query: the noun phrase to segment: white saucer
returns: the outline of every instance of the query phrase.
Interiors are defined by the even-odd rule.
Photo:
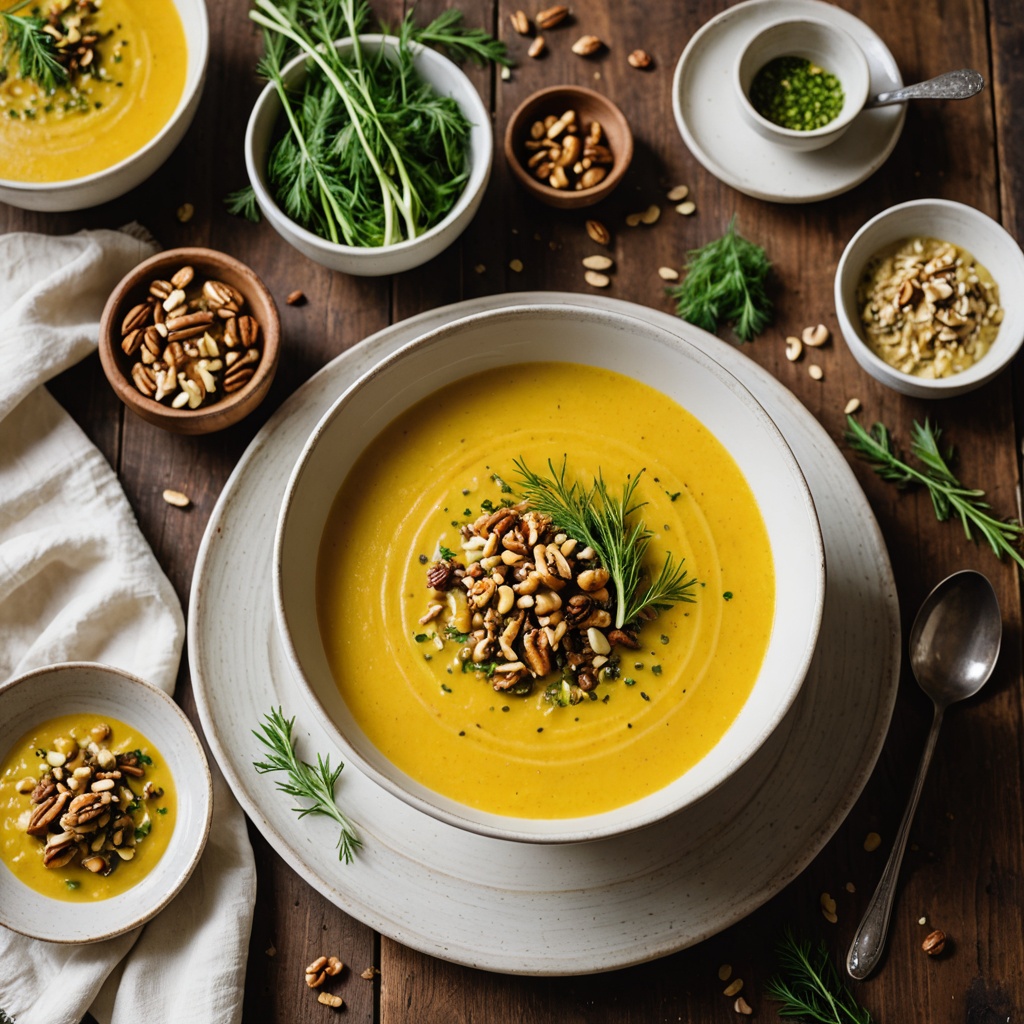
[[[797,875],[835,832],[866,783],[887,731],[899,675],[899,613],[888,556],[869,506],[844,458],[811,414],[776,380],[730,345],[667,314],[610,299],[587,296],[586,303],[646,318],[698,346],[740,379],[773,416],[801,465],[818,509],[826,554],[828,590],[818,649],[802,692],[782,724],[750,761],[707,799],[664,822],[628,836],[573,846],[518,844],[474,835],[419,813],[348,766],[337,788],[338,800],[356,823],[364,844],[353,865],[340,864],[334,849],[336,829],[322,818],[298,819],[270,775],[257,775],[251,764],[263,754],[251,732],[273,706],[295,716],[300,757],[339,756],[293,682],[274,626],[271,579],[273,538],[278,508],[293,463],[320,416],[353,380],[398,346],[453,319],[506,305],[580,302],[580,295],[529,293],[477,299],[434,310],[388,328],[339,356],[298,390],[260,431],[231,475],[212,515],[198,557],[190,602],[189,655],[196,699],[207,740],[243,807],[275,850],[301,875],[343,910],[396,941],[450,961],[500,972],[539,975],[579,974],[622,967],[677,951],[714,934],[759,907]]]
[[[743,119],[732,76],[735,59],[754,33],[770,22],[784,18],[809,17],[832,23],[850,34],[863,49],[870,68],[870,96],[902,86],[899,68],[882,39],[861,20],[831,4],[814,0],[748,0],[726,10],[703,25],[691,39],[676,66],[673,87],[673,107],[676,123],[687,145],[699,162],[721,181],[755,198],[788,203],[822,200],[845,192],[868,178],[886,161],[896,144],[904,125],[906,106],[900,104],[862,112],[841,139],[823,149],[796,153],[762,137]]]

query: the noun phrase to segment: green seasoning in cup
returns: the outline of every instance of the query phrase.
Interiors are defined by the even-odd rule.
[[[778,126],[791,130],[810,131],[827,125],[839,115],[844,103],[844,94],[841,82],[836,76],[805,58],[794,56],[780,56],[771,60],[756,73],[750,87],[750,100],[757,113]]]

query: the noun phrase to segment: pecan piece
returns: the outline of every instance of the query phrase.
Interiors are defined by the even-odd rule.
[[[641,646],[636,636],[626,630],[618,629],[611,629],[607,635],[607,640],[611,646],[623,646],[636,651]]]
[[[455,565],[451,561],[441,560],[431,564],[427,571],[427,586],[435,590],[443,591],[448,589],[455,583],[454,572]]]
[[[56,793],[40,804],[32,814],[26,832],[31,835],[39,836],[46,834],[51,824],[59,819],[71,795],[68,791]]]
[[[523,639],[524,653],[524,659],[531,672],[538,677],[548,674],[552,667],[551,652],[548,638],[544,630],[538,628],[526,632]]]
[[[52,775],[48,773],[41,778],[31,793],[31,801],[35,804],[39,804],[50,798],[56,791],[56,785]]]

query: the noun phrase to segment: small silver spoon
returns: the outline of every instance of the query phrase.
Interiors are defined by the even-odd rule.
[[[865,109],[905,102],[914,99],[964,99],[975,95],[983,89],[985,83],[983,77],[978,71],[970,69],[961,69],[948,72],[926,81],[879,94],[869,99],[865,104]]]
[[[1001,615],[995,592],[985,575],[969,570],[952,574],[934,588],[923,603],[912,626],[909,641],[910,665],[921,688],[934,704],[933,719],[910,797],[887,863],[847,955],[847,971],[854,979],[863,979],[876,967],[884,948],[898,875],[911,825],[937,739],[944,711],[952,704],[976,694],[991,675],[1000,651],[1002,628]]]

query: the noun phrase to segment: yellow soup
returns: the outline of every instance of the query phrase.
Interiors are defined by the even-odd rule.
[[[48,897],[79,902],[102,900],[129,890],[156,864],[167,848],[175,824],[176,802],[171,775],[154,744],[135,728],[108,716],[84,713],[61,716],[44,722],[19,739],[0,764],[0,860],[26,885]],[[118,811],[79,822],[82,837],[74,858],[62,866],[46,867],[43,855],[46,842],[64,831],[57,819],[42,836],[28,834],[32,816],[47,802],[33,802],[29,782],[41,780],[49,774],[58,794],[62,785],[73,790],[61,807],[62,816],[72,810],[72,800],[92,791],[96,774],[117,775],[107,808],[120,802],[133,822],[114,835]],[[113,766],[103,767],[88,750],[94,739],[90,730],[109,727],[109,737],[97,743],[97,749],[106,748],[115,756],[138,751],[142,755],[137,767],[143,774],[138,776]],[[95,773],[83,783],[72,784],[76,767],[81,778],[88,763]],[[92,857],[105,863],[105,869],[95,872],[83,865]],[[62,749],[68,760],[55,768],[45,759],[47,754],[59,762]],[[116,851],[115,845],[128,851],[126,860]],[[81,818],[90,817],[86,809]]]
[[[0,178],[24,182],[53,182],[73,179],[106,169],[135,153],[159,133],[174,112],[184,89],[187,50],[184,30],[173,0],[103,0],[101,7],[87,13],[79,27],[66,21],[76,16],[74,4],[61,14],[60,28],[65,40],[59,48],[78,51],[80,61],[88,49],[94,55],[51,93],[19,76],[17,56],[12,56],[6,65],[6,78],[0,86]],[[98,38],[83,49],[82,39]],[[44,3],[39,5],[44,16],[51,5]]]
[[[319,629],[340,694],[369,739],[401,770],[441,794],[491,813],[534,818],[583,816],[622,806],[666,786],[700,760],[719,740],[747,699],[767,648],[774,607],[774,573],[765,526],[749,487],[732,458],[703,425],[666,396],[616,373],[584,366],[540,362],[471,377],[418,404],[378,435],[349,474],[334,504],[321,543],[317,576]],[[670,550],[699,581],[694,602],[677,604],[641,629],[639,650],[614,647],[620,676],[604,681],[580,703],[563,707],[546,702],[542,682],[526,697],[499,692],[453,658],[459,643],[436,644],[441,621],[419,624],[433,592],[426,585],[426,570],[442,546],[460,552],[460,525],[516,498],[499,487],[517,483],[514,459],[521,458],[536,472],[566,455],[570,475],[587,484],[600,473],[613,490],[644,468],[635,498],[647,502],[640,515],[654,534],[645,564],[656,571]]]

